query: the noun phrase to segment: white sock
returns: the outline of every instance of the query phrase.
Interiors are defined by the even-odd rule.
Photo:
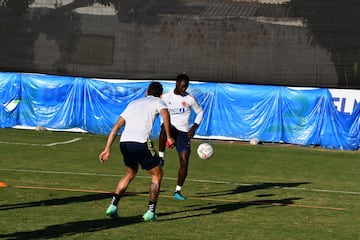
[[[176,192],[180,192],[182,187],[183,186],[176,185],[176,189],[175,190]]]
[[[160,152],[159,150],[159,157],[164,158],[164,152]]]

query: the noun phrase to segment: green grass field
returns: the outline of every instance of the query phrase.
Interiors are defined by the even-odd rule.
[[[105,144],[107,136],[76,133],[39,131],[12,129],[0,129],[0,182],[7,182],[9,186],[0,188],[0,239],[159,239],[163,240],[188,239],[244,239],[248,240],[257,239],[275,240],[286,239],[294,240],[299,239],[360,239],[358,224],[360,217],[360,152],[339,151],[275,144],[254,145],[225,142],[211,142],[214,148],[215,154],[211,160],[200,160],[196,155],[195,149],[201,141],[192,141],[193,152],[190,164],[188,179],[183,189],[183,194],[189,198],[183,202],[172,200],[172,194],[175,186],[178,164],[176,153],[173,149],[166,152],[165,172],[157,208],[158,222],[142,222],[142,214],[147,210],[149,177],[146,172],[141,170],[128,189],[129,194],[121,199],[119,206],[121,217],[118,221],[106,217],[105,212],[117,182],[124,170],[118,144],[114,144],[110,160],[104,164],[99,163],[98,156]]]

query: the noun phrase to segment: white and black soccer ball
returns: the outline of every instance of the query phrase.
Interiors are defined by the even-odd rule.
[[[197,153],[200,159],[209,159],[213,156],[214,150],[213,152],[213,147],[208,143],[202,143],[198,146],[197,151]]]
[[[258,145],[260,141],[256,138],[252,138],[254,139],[250,139],[249,143],[252,145]]]

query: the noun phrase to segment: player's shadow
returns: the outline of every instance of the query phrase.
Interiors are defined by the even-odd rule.
[[[309,182],[295,182],[291,183],[271,182],[263,182],[265,183],[251,184],[241,185],[237,187],[234,189],[222,191],[212,192],[198,193],[197,195],[201,197],[210,197],[228,195],[232,195],[249,192],[258,190],[267,189],[272,189],[277,188],[281,189],[288,188],[294,188],[299,186],[302,185],[311,183]]]
[[[11,204],[5,204],[0,206],[0,210],[6,210],[22,208],[34,207],[51,206],[70,204],[78,202],[89,202],[109,198],[112,196],[108,193],[97,193],[93,194],[89,194],[78,196],[74,196],[65,198],[61,198],[42,200],[23,203]]]
[[[171,217],[165,220],[175,220],[184,218],[195,217],[214,214],[218,214],[231,211],[234,211],[251,206],[267,207],[280,206],[286,206],[293,205],[295,200],[299,200],[302,198],[294,197],[295,198],[273,199],[265,199],[253,201],[236,201],[228,203],[220,204],[208,204],[208,206],[201,206],[196,208],[196,206],[191,206],[190,211],[189,209],[182,211],[159,214],[158,212],[158,216],[167,216],[177,214],[186,213],[186,216],[176,217]],[[198,197],[213,197],[227,195],[232,195],[265,189],[282,188],[292,188],[297,187],[304,184],[309,184],[309,182],[304,182],[284,183],[274,182],[268,183],[264,183],[243,185],[239,186],[234,189],[227,190],[223,191],[211,192],[198,193]],[[264,198],[273,196],[275,194],[260,194],[255,196]]]
[[[48,226],[42,229],[37,230],[33,231],[29,231],[19,232],[7,234],[0,234],[0,239],[6,239],[10,240],[19,239],[29,240],[42,239],[53,239],[63,237],[68,237],[73,236],[80,233],[86,233],[99,231],[109,229],[115,228],[123,226],[137,223],[142,222],[141,216],[137,216],[133,217],[123,217],[119,220],[107,218],[108,219],[99,219],[78,221]]]
[[[299,200],[302,198],[287,198],[283,199],[277,199],[279,200],[272,199],[252,201],[236,202],[232,203],[218,204],[208,204],[208,206],[205,206],[178,211],[163,213],[156,214],[161,217],[158,221],[163,221],[176,220],[188,218],[197,217],[215,214],[219,214],[227,212],[234,211],[244,208],[252,206],[267,207],[280,206],[286,206],[293,205],[295,200]],[[186,215],[185,216],[171,217],[171,215],[180,214],[183,213]],[[166,219],[161,219],[164,217]]]
[[[39,239],[50,239],[62,237],[67,237],[75,235],[79,233],[94,232],[133,224],[143,222],[142,216],[134,216],[130,217],[122,217],[119,219],[113,219],[109,218],[103,219],[85,220],[47,226],[42,229],[30,231],[17,232],[8,234],[0,234],[0,239],[24,239],[28,240]],[[14,204],[1,205],[0,210],[7,210],[14,209],[31,207],[54,206],[84,202],[88,202],[110,198],[112,194],[108,193],[95,193],[93,194],[89,194],[64,198],[51,199],[45,200]],[[145,193],[139,193],[129,193],[123,197],[136,195]]]

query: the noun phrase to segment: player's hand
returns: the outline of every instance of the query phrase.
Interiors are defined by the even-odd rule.
[[[189,138],[193,138],[195,134],[197,126],[195,124],[189,129],[188,133],[187,133]]]
[[[171,149],[175,147],[175,142],[173,138],[168,138],[166,142],[166,147],[170,148]]]
[[[110,156],[110,152],[106,150],[105,150],[99,154],[99,159],[101,163],[102,163],[108,160]]]

